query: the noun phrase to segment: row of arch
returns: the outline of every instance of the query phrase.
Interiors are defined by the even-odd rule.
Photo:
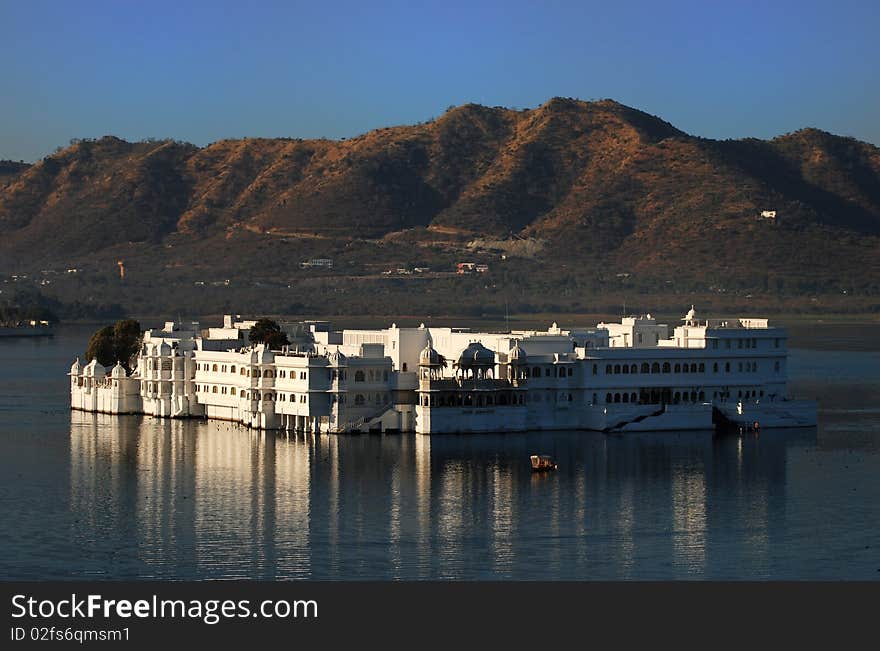
[[[452,406],[469,407],[478,407],[520,405],[525,404],[525,397],[522,393],[510,394],[506,392],[476,393],[465,392],[448,394],[442,393],[421,394],[420,399],[421,406],[440,407]]]
[[[276,371],[272,369],[263,369],[262,372],[259,368],[251,369],[244,366],[238,367],[235,365],[200,363],[196,363],[196,371],[215,372],[235,374],[238,368],[238,374],[245,377],[282,378],[287,378],[287,371],[283,369]],[[305,369],[299,372],[299,379],[306,379],[307,377]],[[296,379],[297,369],[291,370],[291,379]]]
[[[705,392],[701,391],[681,392],[677,391],[673,393],[668,389],[664,389],[660,391],[643,392],[641,401],[635,392],[627,393],[607,393],[605,399],[605,403],[646,403],[669,402],[675,404],[691,402],[693,403],[705,401]]]
[[[605,374],[611,375],[620,374],[645,374],[668,373],[705,373],[705,363],[677,363],[673,366],[670,362],[656,363],[650,364],[647,362],[643,362],[640,367],[636,364],[613,364],[608,364],[605,368]],[[598,375],[598,365],[593,363],[593,375]],[[714,364],[714,372],[718,372],[718,363]]]
[[[290,394],[271,392],[263,392],[256,390],[253,391],[232,387],[213,385],[196,385],[196,391],[203,393],[207,393],[221,395],[228,395],[250,400],[256,400],[307,403],[307,398],[306,394]]]
[[[543,375],[546,377],[573,377],[573,367],[570,365],[563,366],[545,367]],[[534,378],[541,377],[541,367],[536,366],[532,368],[531,375]]]

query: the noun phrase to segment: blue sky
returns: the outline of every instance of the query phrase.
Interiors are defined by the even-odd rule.
[[[202,145],[223,138],[251,136],[348,137],[381,126],[419,122],[441,114],[448,105],[475,102],[492,106],[535,107],[551,97],[611,98],[659,116],[690,133],[715,138],[755,136],[766,138],[810,126],[880,144],[880,3],[872,1],[796,2],[781,1],[617,2],[510,1],[506,2],[301,2],[89,1],[0,0],[0,158],[36,160],[73,138],[111,134],[128,139],[172,137]]]

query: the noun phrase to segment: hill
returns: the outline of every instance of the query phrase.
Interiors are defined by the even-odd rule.
[[[427,123],[379,129],[349,140],[250,139],[221,141],[202,148],[174,141],[127,142],[113,137],[78,142],[30,166],[0,166],[0,271],[40,281],[41,292],[59,298],[118,302],[128,310],[171,310],[182,302],[210,311],[255,303],[261,309],[335,311],[369,310],[377,297],[415,311],[442,305],[452,311],[507,310],[512,302],[527,309],[580,309],[629,296],[704,295],[723,305],[732,295],[805,306],[845,301],[856,309],[876,309],[880,299],[880,150],[872,145],[809,128],[769,140],[709,140],[688,135],[659,118],[609,100],[592,102],[555,98],[535,109],[523,111],[464,104]],[[459,277],[451,273],[457,261],[489,263],[488,275]],[[301,260],[332,258],[333,269],[300,269]],[[397,274],[417,266],[431,270],[420,274]],[[117,263],[124,260],[126,277],[119,279]]]

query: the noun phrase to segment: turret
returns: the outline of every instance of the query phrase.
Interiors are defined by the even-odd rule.
[[[525,380],[528,376],[528,370],[525,365],[527,364],[527,355],[525,350],[519,346],[519,342],[515,341],[514,346],[510,351],[508,355],[508,362],[510,366],[508,374],[509,379],[514,380]]]
[[[444,361],[437,351],[433,348],[430,341],[429,341],[421,352],[419,358],[419,377],[424,380],[439,379],[442,377],[442,369],[444,365]]]

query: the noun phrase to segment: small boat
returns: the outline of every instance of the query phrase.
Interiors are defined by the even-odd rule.
[[[533,471],[543,471],[556,470],[558,466],[549,455],[531,455],[530,457],[531,467]]]

